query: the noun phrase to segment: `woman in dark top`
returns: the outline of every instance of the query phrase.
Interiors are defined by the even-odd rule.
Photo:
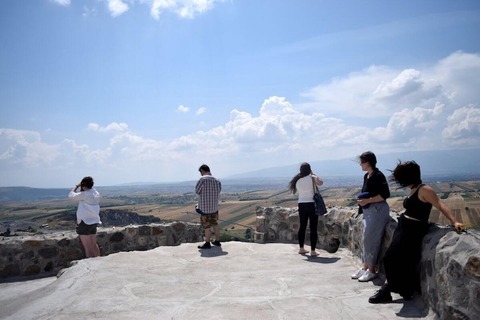
[[[391,243],[384,257],[384,264],[386,276],[385,284],[373,296],[369,298],[369,303],[384,303],[392,301],[391,292],[399,293],[406,300],[411,300],[415,291],[419,292],[420,286],[420,280],[416,271],[419,260],[420,262],[423,237],[427,233],[429,216],[432,206],[436,208],[449,220],[456,230],[464,230],[464,225],[456,221],[450,210],[445,204],[441,202],[434,190],[429,186],[422,183],[420,169],[419,165],[413,161],[403,162],[399,162],[392,174],[393,179],[402,187],[409,187],[410,193],[403,203],[405,211],[399,218]]]
[[[363,255],[362,259],[363,265],[357,272],[351,275],[351,279],[357,279],[361,282],[367,282],[373,279],[377,276],[377,269],[378,257],[386,225],[390,220],[390,209],[386,199],[390,197],[390,193],[387,181],[384,175],[376,166],[377,160],[374,153],[369,151],[359,155],[360,165],[362,170],[367,172],[364,176],[362,191],[361,196],[357,201],[359,205],[359,213],[363,213],[363,232],[362,236],[363,246]]]

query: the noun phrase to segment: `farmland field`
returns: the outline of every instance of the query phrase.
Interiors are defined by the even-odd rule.
[[[143,216],[152,216],[165,221],[199,222],[199,217],[194,211],[195,196],[192,192],[173,194],[159,194],[146,192],[128,195],[116,196],[109,195],[102,198],[101,208],[104,212],[121,211],[133,213]],[[286,190],[255,190],[244,192],[222,193],[219,207],[220,215],[220,225],[224,234],[230,234],[234,237],[240,237],[249,229],[254,229],[256,222],[256,210],[257,206],[266,207],[274,206],[289,207],[297,207],[296,197]],[[25,229],[27,225],[35,228],[42,225],[48,225],[49,230],[70,229],[74,230],[76,205],[68,200],[58,200],[31,202],[0,203],[0,233],[9,225],[13,223],[17,229]],[[458,220],[464,223],[470,228],[480,228],[480,181],[460,181],[445,183],[429,183],[452,211]],[[338,188],[325,188],[321,191],[328,206],[350,206],[356,208],[356,195],[360,192],[360,187],[340,187]],[[407,191],[391,188],[392,197],[387,200],[391,209],[399,212],[403,211],[402,203]],[[443,225],[449,223],[435,207],[430,216],[430,221]]]

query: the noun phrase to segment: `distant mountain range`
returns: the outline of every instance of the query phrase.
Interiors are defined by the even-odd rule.
[[[394,168],[399,159],[403,161],[414,160],[422,167],[422,177],[424,182],[474,180],[480,180],[480,149],[464,150],[434,151],[377,154],[378,167],[386,176],[390,174],[388,170]],[[286,190],[290,179],[299,171],[299,164],[275,167],[253,171],[221,178],[223,192],[246,192],[256,190]],[[311,165],[313,170],[324,179],[326,188],[360,186],[363,174],[355,158],[348,159],[312,161],[308,161]],[[181,182],[161,183],[148,183],[128,184],[113,186],[99,186],[95,188],[104,196],[128,195],[142,193],[154,193],[165,194],[194,192],[195,181],[185,181]],[[0,187],[0,202],[23,202],[44,201],[60,199],[65,199],[71,189],[63,188],[48,189],[24,187]]]
[[[458,174],[467,175],[469,174],[476,175],[480,174],[480,149],[469,149],[467,150],[422,151],[381,154],[376,154],[377,158],[377,166],[386,175],[390,174],[388,170],[393,170],[399,160],[405,161],[412,160],[416,161],[421,167],[422,175],[441,175]],[[311,166],[313,171],[317,174],[323,177],[334,176],[357,176],[362,173],[359,165],[355,158],[350,158],[346,159],[312,161],[306,160]],[[275,167],[229,176],[228,179],[264,178],[279,177],[291,177],[296,174],[299,170],[300,163],[291,165]]]

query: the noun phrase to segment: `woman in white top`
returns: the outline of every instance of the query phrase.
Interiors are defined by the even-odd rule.
[[[69,198],[80,202],[79,203],[76,214],[77,220],[77,225],[76,230],[80,237],[81,242],[84,247],[86,258],[100,256],[100,250],[97,244],[96,239],[97,225],[101,223],[99,214],[100,210],[99,199],[100,201],[100,194],[93,188],[94,182],[92,177],[84,177],[79,184],[75,185],[69,194]],[[80,192],[76,192],[78,188],[80,188]]]
[[[299,250],[299,254],[306,254],[308,251],[304,249],[304,244],[307,224],[310,220],[310,245],[311,247],[310,256],[317,256],[318,254],[315,250],[318,238],[317,230],[318,222],[318,217],[315,211],[315,206],[313,198],[314,194],[314,184],[319,186],[323,184],[323,180],[312,172],[310,165],[305,162],[301,164],[299,173],[293,177],[289,184],[289,188],[292,192],[294,194],[298,192],[298,209],[300,221],[300,224],[298,232],[298,239],[300,248]]]

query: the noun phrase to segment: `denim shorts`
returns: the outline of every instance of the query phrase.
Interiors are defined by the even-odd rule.
[[[97,233],[97,224],[92,224],[90,225],[86,224],[83,220],[79,223],[81,224],[77,224],[76,229],[77,234],[82,235],[92,235]]]

